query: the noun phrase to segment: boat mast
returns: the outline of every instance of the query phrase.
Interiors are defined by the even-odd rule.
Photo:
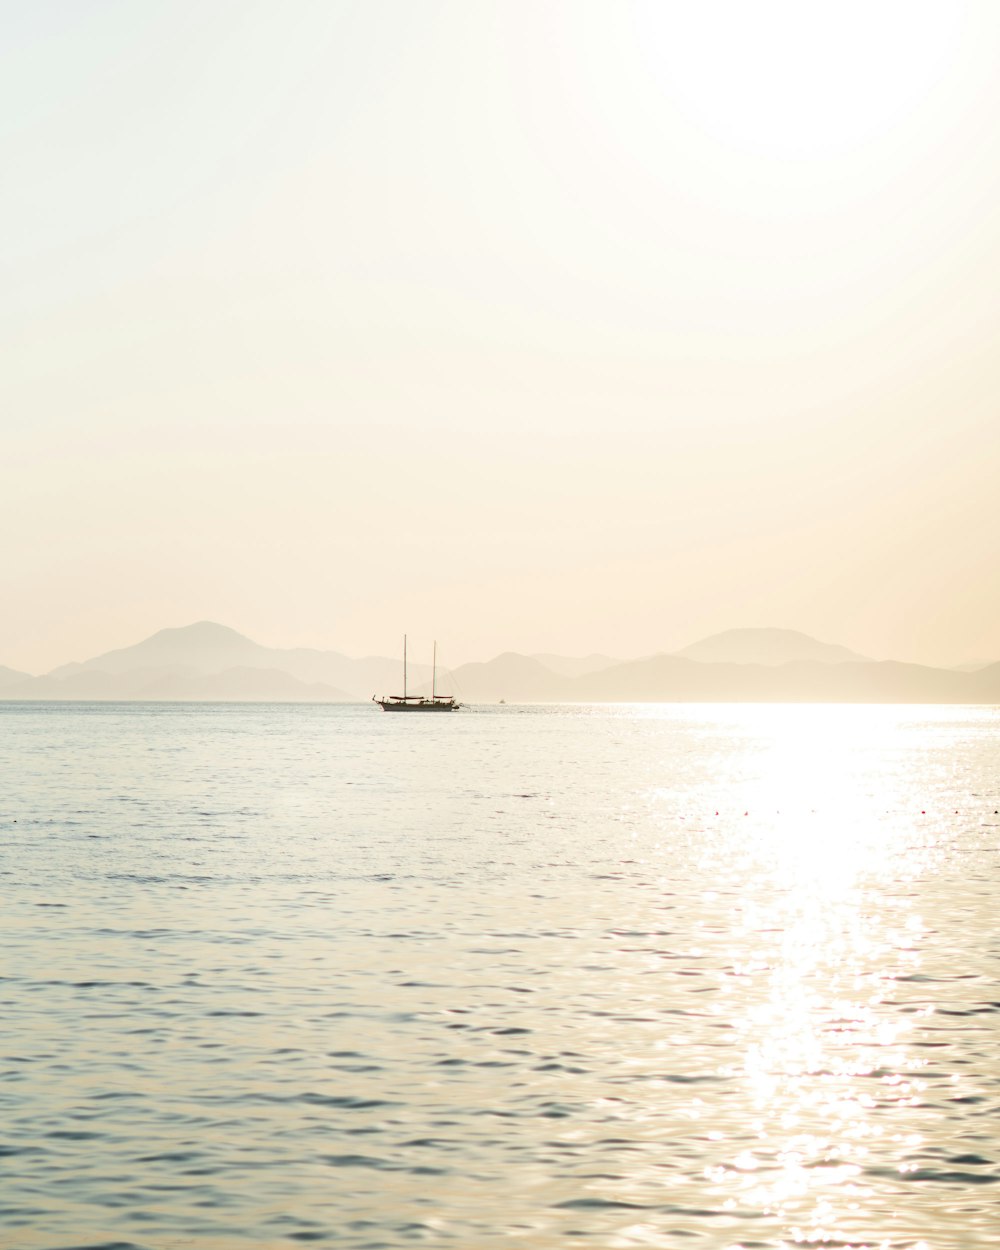
[[[403,675],[403,698],[406,699],[407,695],[407,639],[404,633]]]
[[[436,699],[436,639],[433,645],[432,672],[432,700]]]

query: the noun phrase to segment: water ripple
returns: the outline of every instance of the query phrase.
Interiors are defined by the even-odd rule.
[[[303,1244],[355,1250],[409,1246],[644,1247],[781,1250],[795,1244],[873,1250],[968,1250],[1000,1245],[995,1216],[1000,1163],[1000,1031],[996,785],[1000,716],[994,709],[777,708],[568,709],[449,718],[447,725],[402,725],[357,708],[1,707],[4,1034],[0,1059],[0,1245],[6,1250],[272,1250]]]

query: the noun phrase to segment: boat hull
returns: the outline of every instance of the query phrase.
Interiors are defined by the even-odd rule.
[[[424,695],[409,695],[407,691],[407,640],[404,634],[403,647],[403,694],[376,698],[373,694],[373,700],[386,712],[449,712],[458,710],[460,705],[454,695],[436,695],[436,641],[434,645],[432,668],[431,698]]]
[[[456,711],[459,707],[459,703],[441,701],[437,702],[426,701],[420,702],[394,702],[387,700],[376,700],[380,707],[386,712],[401,712],[418,713],[422,712],[439,713]]]

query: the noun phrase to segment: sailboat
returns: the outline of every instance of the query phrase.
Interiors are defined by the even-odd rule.
[[[453,696],[436,694],[436,640],[434,644],[432,670],[432,693],[430,697],[407,694],[407,640],[404,634],[403,655],[403,695],[391,695],[376,699],[374,695],[372,700],[379,704],[384,711],[400,712],[445,712],[457,710],[461,705]]]

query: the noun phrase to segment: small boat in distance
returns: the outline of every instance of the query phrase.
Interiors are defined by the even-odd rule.
[[[403,661],[403,695],[390,695],[377,699],[373,695],[373,699],[385,711],[398,712],[445,712],[458,710],[462,705],[452,695],[436,695],[436,640],[434,644],[432,668],[432,693],[430,697],[407,695],[407,640],[404,634]]]

